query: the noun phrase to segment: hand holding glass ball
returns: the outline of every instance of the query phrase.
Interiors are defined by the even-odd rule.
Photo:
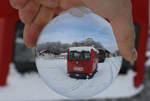
[[[105,31],[111,33],[112,29],[107,31],[106,25],[111,26],[107,24],[107,22],[103,20],[94,14],[87,14],[84,9],[83,12],[87,15],[83,17],[83,15],[81,12],[80,14],[76,13],[66,15],[66,14],[59,16],[46,26],[42,33],[41,37],[46,35],[48,40],[53,40],[49,42],[53,42],[55,43],[54,48],[59,47],[56,51],[48,51],[52,48],[41,50],[37,50],[37,59],[50,60],[45,63],[41,62],[43,67],[47,67],[45,71],[50,67],[57,67],[56,64],[62,64],[59,62],[52,62],[48,68],[47,65],[50,61],[58,59],[58,57],[65,60],[66,63],[64,64],[66,70],[63,69],[60,71],[64,70],[64,74],[70,79],[69,71],[68,67],[73,67],[70,65],[66,65],[67,64],[71,63],[71,55],[72,51],[68,51],[75,47],[85,48],[85,44],[80,45],[86,41],[88,41],[88,47],[82,54],[82,51],[77,51],[78,55],[72,55],[75,56],[74,60],[77,66],[79,66],[81,61],[78,61],[77,56],[82,56],[83,57],[83,53],[90,55],[86,55],[81,59],[85,59],[97,60],[97,55],[92,57],[92,54],[98,54],[98,63],[95,61],[90,63],[96,63],[94,64],[98,66],[88,66],[94,70],[92,71],[88,70],[89,71],[88,76],[95,71],[97,71],[89,81],[94,80],[97,74],[103,73],[101,68],[106,69],[106,67],[110,66],[108,60],[110,60],[112,56],[116,56],[114,52],[109,46],[114,45],[116,48],[116,44],[107,36],[113,36],[113,40],[115,40],[113,35],[103,34],[97,34],[97,32]],[[11,6],[19,10],[19,16],[21,21],[25,23],[24,40],[27,46],[31,47],[35,46],[38,37],[44,25],[56,15],[54,14],[58,15],[62,11],[73,7],[77,7],[80,5],[84,5],[89,8],[93,10],[96,14],[100,15],[109,19],[113,28],[121,55],[126,59],[130,61],[135,61],[137,57],[136,49],[135,51],[134,46],[134,37],[135,35],[133,26],[132,17],[131,0],[116,0],[118,1],[110,0],[22,0],[18,2],[18,0],[10,0]],[[51,88],[56,88],[50,81],[52,78],[47,77],[47,80],[45,75],[50,73],[47,72],[40,72],[42,77],[44,78],[47,83]],[[97,49],[96,44],[91,46],[91,42],[100,43],[103,48]],[[75,88],[69,91],[73,93],[76,88],[83,89],[79,86],[70,86]],[[61,85],[60,83],[58,89],[53,89],[60,93],[64,91],[58,90]],[[37,45],[42,44],[42,38],[40,38]],[[103,60],[106,65],[103,67],[103,63],[99,63]],[[74,70],[83,70],[83,68],[77,68]],[[96,95],[92,92],[87,92],[91,95]],[[48,34],[44,34],[45,32],[50,34],[50,38],[49,39]],[[40,68],[40,64],[38,67],[39,70],[45,70]],[[64,84],[68,85],[72,82],[68,81],[70,82]],[[100,91],[101,87],[96,87],[100,89],[96,92]],[[102,29],[105,25],[106,30]],[[60,40],[56,45],[56,41]],[[109,45],[105,45],[108,41]],[[82,67],[86,67],[84,66],[82,61]],[[105,22],[100,24],[100,21]],[[98,52],[94,51],[91,50],[98,50]],[[56,32],[55,35],[51,34]],[[67,18],[63,18],[64,15]],[[76,29],[70,29],[74,27]],[[65,34],[69,32],[71,34]],[[64,52],[64,46],[66,50]],[[94,67],[98,67],[97,70]],[[70,93],[68,96],[72,96]],[[117,63],[115,62],[109,62],[112,63]],[[62,72],[58,73],[61,75]],[[86,93],[83,95],[87,96]],[[60,23],[62,19],[62,24]],[[92,34],[91,32],[96,32]],[[88,37],[84,34],[86,33]],[[66,93],[62,95],[67,95]],[[106,72],[109,74],[109,71]],[[85,79],[83,84],[84,86]],[[61,34],[57,34],[61,32]],[[97,84],[97,82],[93,84]],[[75,83],[71,83],[75,85]],[[68,88],[63,89],[66,90]],[[81,19],[77,18],[80,17]],[[60,80],[63,81],[63,79]],[[86,46],[87,48],[87,43]],[[118,57],[113,57],[116,58]]]
[[[103,18],[98,16],[90,11],[90,10],[84,7],[77,8],[73,8],[68,10],[69,11],[64,12],[51,21],[43,30],[41,34],[37,43],[36,52],[36,62],[38,70],[41,76],[49,87],[56,91],[58,93],[65,96],[78,99],[83,98],[91,97],[101,92],[109,86],[116,77],[119,71],[121,63],[121,58],[118,53],[118,49],[111,25]]]

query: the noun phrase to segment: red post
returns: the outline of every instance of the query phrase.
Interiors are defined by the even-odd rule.
[[[149,2],[148,0],[142,0],[144,1],[138,0],[133,0],[133,15],[134,23],[135,21],[137,25],[138,24],[140,29],[138,30],[140,31],[139,34],[138,44],[137,48],[138,54],[138,58],[136,62],[135,61],[135,65],[134,68],[137,74],[136,75],[134,79],[134,83],[135,87],[138,87],[143,83],[144,77],[145,66],[146,56],[145,56],[147,48],[148,32],[148,18],[149,20],[148,16]]]
[[[13,41],[15,25],[16,21],[18,20],[17,13],[14,9],[12,9],[9,3],[9,0],[2,0],[0,4],[0,86],[2,86],[6,85],[7,77],[9,69],[9,65],[11,61],[12,57],[13,49],[13,42],[15,41]]]

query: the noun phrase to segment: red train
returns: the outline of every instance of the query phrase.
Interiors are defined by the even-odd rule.
[[[73,78],[82,79],[88,79],[92,78],[95,73],[96,73],[99,60],[98,56],[99,52],[98,50],[93,47],[84,46],[82,47],[70,47],[67,52],[67,68],[69,76]]]

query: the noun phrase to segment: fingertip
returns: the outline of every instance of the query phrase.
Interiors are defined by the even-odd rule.
[[[24,41],[25,45],[29,48],[35,47],[36,44],[34,40],[33,42],[34,39],[28,37],[27,33],[24,32]]]
[[[38,39],[39,33],[40,35],[41,30],[39,30],[39,28],[35,25],[31,25],[33,24],[30,25],[26,25],[24,31],[24,42],[26,46],[32,48],[30,47],[35,47],[36,45],[36,43]]]
[[[122,52],[124,53],[120,52],[124,59],[130,62],[135,62],[137,60],[138,56],[138,54],[135,48],[130,50],[129,50],[125,52],[126,51]]]
[[[25,45],[29,48],[31,48],[35,47],[35,44],[28,42],[30,43],[26,42],[25,41]]]
[[[29,48],[35,47],[36,43],[35,42],[30,39],[32,38],[28,38],[27,39],[26,34],[24,34],[24,41],[25,45]]]
[[[132,54],[132,61],[136,61],[138,57],[138,53],[137,53],[136,49],[133,49]]]

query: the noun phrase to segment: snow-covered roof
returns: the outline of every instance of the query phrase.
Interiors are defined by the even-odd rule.
[[[97,48],[86,46],[83,46],[79,47],[70,47],[69,50],[72,51],[76,51],[80,52],[83,51],[87,51],[91,52],[91,48],[92,49],[98,53],[100,52],[96,49]]]
[[[62,53],[59,55],[67,55],[67,53]]]
[[[48,51],[49,53],[49,50],[43,50],[38,53],[43,53]]]

